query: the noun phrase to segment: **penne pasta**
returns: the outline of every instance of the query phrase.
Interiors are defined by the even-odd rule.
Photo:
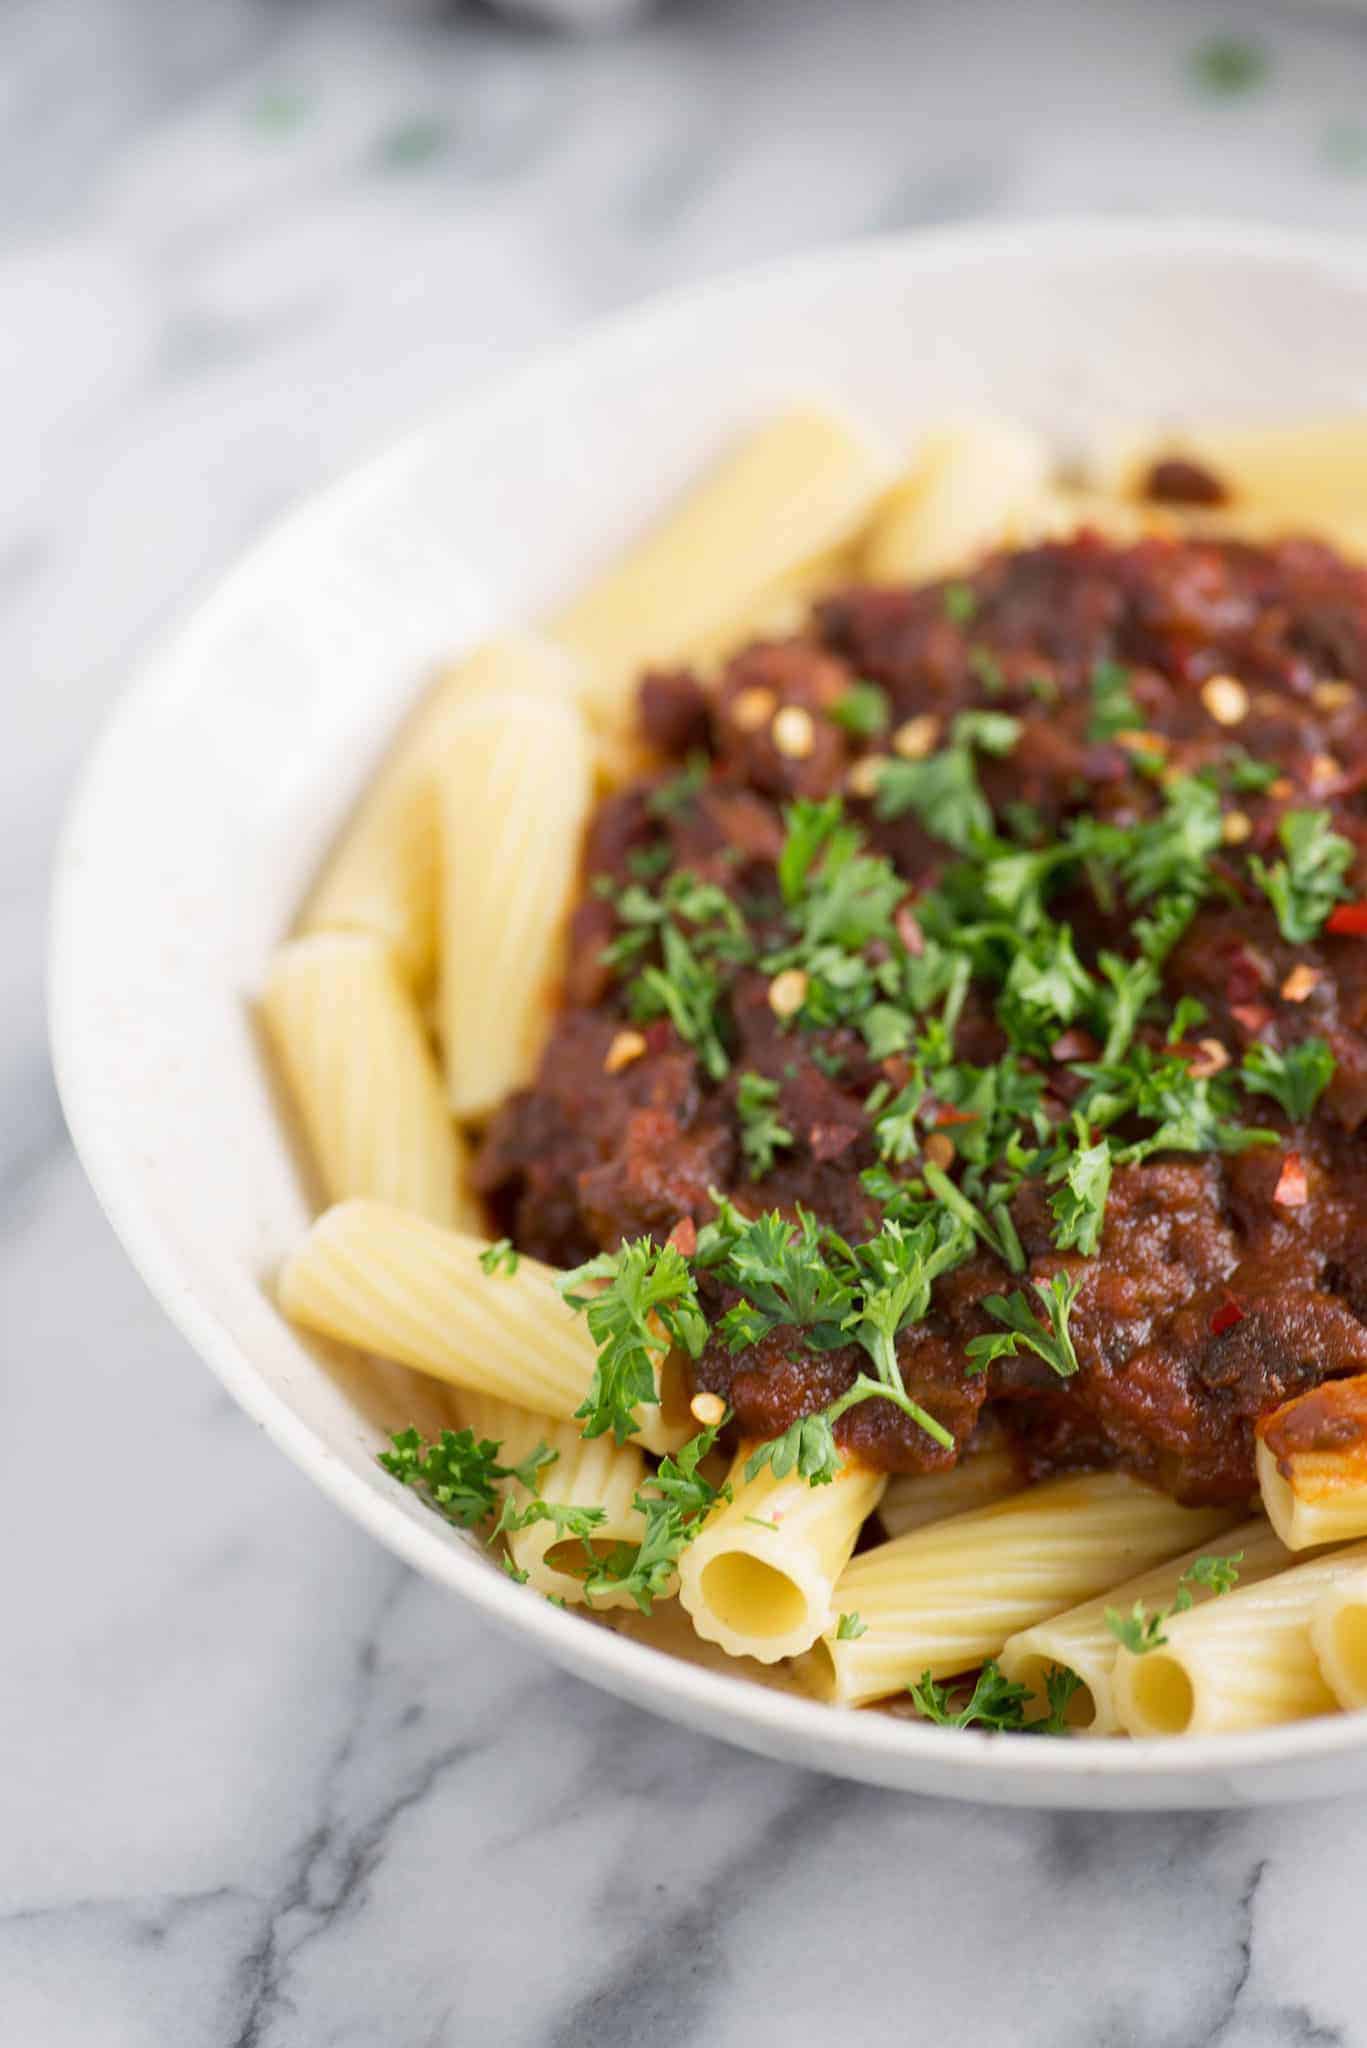
[[[962,1456],[957,1464],[945,1471],[892,1476],[879,1504],[879,1518],[889,1538],[898,1537],[934,1522],[978,1508],[1022,1490],[1023,1482],[1006,1442],[998,1440]]]
[[[481,1117],[530,1078],[550,1022],[568,909],[579,866],[580,843],[591,797],[590,755],[582,717],[574,707],[526,692],[501,697],[482,691],[451,718],[439,771],[441,850],[440,1021],[449,1100],[458,1117]]]
[[[575,688],[575,669],[563,650],[530,634],[508,633],[488,642],[440,675],[405,728],[347,824],[299,918],[298,931],[363,930],[390,941],[407,977],[420,988],[431,980],[436,961],[438,900],[438,827],[434,767],[444,752],[447,728],[475,692],[537,694],[570,702]]]
[[[1046,1481],[993,1505],[915,1530],[853,1558],[834,1589],[834,1610],[859,1613],[864,1633],[843,1640],[831,1629],[814,1650],[807,1670],[813,1692],[841,1704],[856,1705],[901,1691],[928,1670],[936,1678],[958,1675],[997,1655],[1009,1636],[1205,1540],[1227,1524],[1228,1516],[1217,1510],[1188,1509],[1122,1473],[1106,1473]]]
[[[1268,1726],[1333,1711],[1337,1701],[1322,1672],[1311,1641],[1310,1622],[1318,1599],[1333,1583],[1367,1561],[1367,1544],[1306,1561],[1170,1620],[1166,1626],[1167,1645],[1139,1655],[1123,1649],[1116,1661],[1114,1679],[1117,1710],[1123,1729],[1135,1736],[1223,1733]]]
[[[412,995],[396,969],[389,942],[360,931],[319,933],[284,944],[272,958],[260,1004],[262,1019],[302,1124],[329,1201],[371,1196],[425,1216],[435,1223],[481,1229],[479,1205],[464,1191],[465,1151],[451,1119],[435,1058]]]
[[[1121,1645],[1108,1623],[1108,1615],[1132,1616],[1137,1602],[1150,1614],[1164,1615],[1182,1590],[1195,1604],[1209,1597],[1211,1590],[1189,1576],[1202,1557],[1214,1552],[1226,1557],[1239,1553],[1237,1585],[1255,1584],[1291,1563],[1291,1555],[1261,1518],[1214,1533],[1207,1543],[1120,1585],[1102,1595],[1008,1637],[997,1660],[1004,1676],[1043,1699],[1046,1675],[1052,1667],[1067,1667],[1082,1681],[1067,1707],[1068,1724],[1093,1736],[1114,1735],[1120,1728],[1112,1680]]]
[[[500,1463],[519,1465],[542,1445],[556,1454],[553,1462],[540,1468],[536,1495],[546,1503],[602,1510],[603,1518],[587,1541],[597,1555],[607,1555],[620,1543],[639,1545],[645,1533],[645,1517],[633,1503],[649,1471],[636,1445],[616,1446],[610,1437],[583,1440],[575,1424],[538,1415],[492,1396],[464,1393],[458,1401],[460,1420],[479,1437],[500,1443]],[[504,1534],[509,1559],[534,1590],[572,1605],[585,1604],[584,1580],[587,1567],[583,1538],[561,1535],[551,1520],[538,1520]],[[636,1606],[630,1593],[620,1589],[593,1599],[594,1610]],[[516,1479],[500,1482],[500,1490],[524,1510],[534,1495]]]
[[[935,578],[969,568],[982,553],[1017,537],[1016,527],[1026,528],[1048,483],[1052,466],[1049,448],[1042,437],[1016,424],[981,419],[926,435],[911,473],[879,510],[866,543],[862,565],[865,574],[880,583]]]
[[[1367,1536],[1367,1375],[1326,1382],[1276,1409],[1258,1424],[1256,1459],[1258,1480],[1267,1514],[1286,1545],[1293,1550]]]
[[[629,724],[635,676],[644,664],[678,661],[719,635],[811,562],[854,534],[887,484],[890,466],[880,451],[848,422],[814,408],[787,412],[744,438],[657,526],[551,620],[548,632],[576,658],[584,674],[584,703],[594,721],[609,727]]]
[[[679,1597],[698,1634],[733,1656],[748,1656],[767,1664],[806,1650],[834,1620],[833,1589],[849,1558],[862,1523],[878,1504],[887,1475],[847,1461],[831,1482],[813,1487],[795,1471],[779,1480],[768,1465],[748,1481],[744,1469],[756,1446],[748,1443],[737,1455],[729,1474],[733,1499],[717,1507],[683,1556],[679,1570]]]
[[[1227,508],[1236,512],[1259,507],[1275,517],[1282,530],[1297,528],[1331,532],[1336,518],[1362,519],[1363,477],[1367,472],[1367,418],[1367,414],[1333,420],[1268,426],[1186,425],[1159,434],[1149,430],[1115,433],[1103,439],[1093,467],[1100,490],[1130,500],[1141,496],[1155,462],[1175,457],[1196,463],[1224,486]]]
[[[1322,1674],[1341,1707],[1350,1711],[1367,1710],[1367,1566],[1335,1580],[1320,1596],[1311,1612],[1310,1640]]]
[[[469,1392],[487,1394],[560,1420],[571,1420],[584,1399],[597,1362],[595,1347],[583,1321],[561,1301],[552,1272],[533,1259],[521,1258],[514,1272],[485,1273],[480,1264],[481,1239],[441,1228],[388,1204],[350,1200],[320,1217],[280,1272],[277,1292],[283,1312],[303,1326],[442,1379]],[[671,1406],[643,1406],[635,1441],[657,1453],[679,1448],[692,1432],[687,1412],[676,1422]]]

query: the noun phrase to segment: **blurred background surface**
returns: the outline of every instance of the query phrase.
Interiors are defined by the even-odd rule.
[[[254,1434],[154,1308],[109,1236],[66,1143],[46,1061],[41,989],[46,884],[61,806],[105,707],[162,623],[300,494],[481,376],[640,294],[829,240],[995,214],[1207,212],[1357,230],[1367,224],[1367,20],[1348,7],[1006,0],[665,0],[619,31],[568,39],[479,7],[230,0],[9,0],[0,16],[0,1324],[5,1369],[0,1491],[13,1537],[0,1548],[0,2042],[20,2048],[323,2048],[323,2044],[739,2044],[779,2013],[789,2040],[901,2041],[917,2011],[948,2041],[1234,2048],[1363,2041],[1357,1948],[1324,1935],[1360,1892],[1367,1810],[1135,1821],[981,1813],[829,1785],[666,1729],[538,1664],[378,1552]]]

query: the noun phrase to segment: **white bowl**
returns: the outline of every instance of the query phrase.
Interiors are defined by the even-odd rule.
[[[248,999],[310,876],[394,723],[431,664],[497,623],[525,621],[626,538],[736,430],[795,397],[833,395],[899,437],[945,413],[988,409],[1037,423],[1068,440],[1104,419],[1169,419],[1191,413],[1293,416],[1358,408],[1367,398],[1367,254],[1361,246],[1238,228],[1097,222],[973,230],[864,243],[679,297],[612,323],[452,410],[291,517],[247,558],[150,664],[105,731],[74,807],[57,878],[52,958],[52,1030],[62,1098],[84,1163],[118,1234],[167,1311],[251,1416],[326,1492],[397,1553],[578,1674],[658,1712],[763,1752],[888,1786],[1010,1803],[1118,1807],[1219,1806],[1367,1787],[1367,1716],[1327,1718],[1253,1735],[1146,1744],[1029,1741],[939,1730],[876,1714],[841,1712],[662,1654],[532,1598],[377,1468],[382,1427],[410,1420],[422,1383],[398,1371],[365,1375],[306,1346],[275,1311],[264,1283],[306,1222],[306,1203],[249,1022]]]

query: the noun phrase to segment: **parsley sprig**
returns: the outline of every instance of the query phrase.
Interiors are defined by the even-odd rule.
[[[1290,809],[1281,818],[1277,833],[1284,857],[1270,867],[1256,854],[1250,861],[1251,870],[1273,907],[1282,936],[1292,944],[1304,944],[1317,937],[1334,905],[1347,893],[1343,879],[1353,860],[1352,842],[1331,830],[1331,814],[1325,809]]]
[[[558,1289],[569,1306],[583,1313],[599,1354],[586,1399],[576,1414],[584,1423],[582,1434],[589,1439],[611,1431],[619,1445],[638,1427],[638,1406],[658,1402],[657,1365],[675,1342],[697,1358],[707,1338],[707,1324],[697,1301],[696,1282],[687,1261],[674,1245],[655,1246],[649,1239],[640,1239],[598,1256],[557,1279]],[[586,1291],[586,1282],[603,1281],[602,1291]]]
[[[420,1492],[434,1509],[459,1527],[474,1528],[497,1508],[499,1482],[513,1479],[534,1492],[541,1472],[558,1456],[542,1442],[518,1464],[510,1466],[499,1462],[500,1442],[477,1438],[471,1429],[443,1430],[435,1441],[425,1444],[417,1428],[410,1427],[391,1436],[391,1449],[379,1454],[378,1461],[394,1478]]]
[[[1044,1675],[1047,1713],[1027,1720],[1027,1707],[1035,1697],[1026,1686],[1008,1680],[993,1660],[984,1665],[965,1703],[956,1709],[951,1703],[950,1690],[936,1682],[928,1669],[909,1690],[918,1715],[941,1726],[956,1728],[978,1727],[995,1732],[1018,1732],[1042,1735],[1061,1735],[1066,1732],[1068,1707],[1082,1680],[1067,1667],[1051,1666]]]
[[[1149,1613],[1141,1600],[1136,1600],[1128,1614],[1110,1607],[1105,1610],[1106,1627],[1121,1646],[1137,1656],[1167,1645],[1168,1638],[1164,1632],[1165,1622],[1193,1607],[1196,1589],[1204,1589],[1215,1598],[1231,1590],[1237,1583],[1244,1553],[1239,1551],[1223,1556],[1201,1556],[1181,1575],[1171,1605],[1165,1610]]]

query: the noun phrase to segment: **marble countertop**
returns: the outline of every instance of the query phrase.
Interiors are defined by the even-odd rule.
[[[1367,1804],[1198,1817],[1046,1816],[902,1799],[756,1761],[623,1708],[535,1661],[382,1553],[261,1440],[166,1324],[110,1237],[66,1141],[45,1055],[41,983],[46,880],[62,802],[102,713],[157,626],[284,506],[459,386],[597,312],[659,286],[829,238],[989,213],[1202,210],[1349,227],[1367,223],[1367,23],[1342,10],[966,0],[679,0],[618,40],[561,43],[460,8],[190,0],[13,0],[0,17],[0,705],[0,1338],[4,1359],[0,1838],[0,2040],[9,2048],[685,2048],[747,2048],[757,2038],[1172,2048],[1367,2045],[1360,1938]],[[1192,52],[1233,17],[1265,62],[1212,64]]]

